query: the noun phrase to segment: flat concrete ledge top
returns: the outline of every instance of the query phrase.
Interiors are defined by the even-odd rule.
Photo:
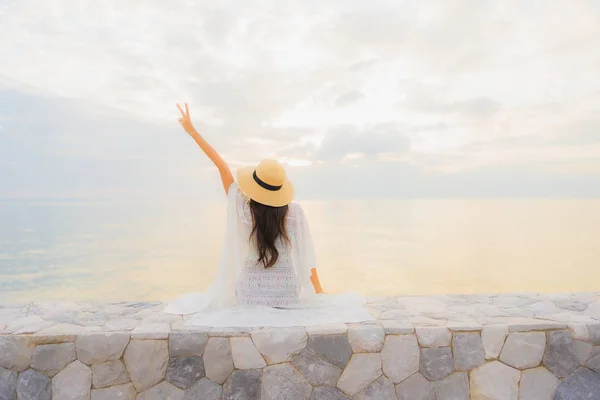
[[[381,323],[387,334],[398,334],[409,333],[420,327],[445,327],[454,331],[475,331],[491,325],[506,325],[512,331],[562,329],[579,325],[600,325],[600,292],[588,293],[569,293],[547,294],[518,293],[486,295],[448,295],[381,297],[368,297],[366,306],[374,319],[361,324]],[[14,304],[8,303],[0,304],[0,335],[24,335],[43,336],[77,335],[90,332],[130,331],[132,338],[166,338],[171,331],[206,331],[215,336],[244,336],[261,327],[236,327],[224,328],[192,326],[185,326],[186,316],[166,314],[162,312],[166,303],[143,301],[101,302],[76,302],[53,301]],[[341,333],[347,328],[346,324],[331,324],[316,326],[306,326],[308,333]]]

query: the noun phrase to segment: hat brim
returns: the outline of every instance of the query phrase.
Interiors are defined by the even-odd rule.
[[[238,169],[237,173],[238,185],[244,194],[251,199],[261,204],[273,207],[281,207],[287,205],[292,202],[294,195],[294,189],[293,185],[289,179],[286,179],[280,189],[275,191],[268,190],[262,187],[254,180],[253,175],[255,167],[251,166]]]

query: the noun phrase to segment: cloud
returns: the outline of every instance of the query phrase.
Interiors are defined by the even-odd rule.
[[[119,180],[118,168],[105,167],[109,161],[123,170],[122,188],[133,187],[136,177],[150,185],[174,173],[186,178],[210,166],[175,122],[178,116],[174,103],[188,101],[197,127],[233,165],[252,163],[261,158],[274,157],[316,173],[320,165],[343,165],[377,172],[377,164],[432,174],[432,187],[446,187],[452,176],[473,173],[472,186],[485,179],[500,179],[501,174],[488,172],[496,168],[509,170],[544,165],[544,170],[587,177],[597,173],[600,100],[600,52],[600,7],[595,2],[550,0],[540,5],[517,1],[489,2],[471,0],[416,2],[381,1],[376,4],[335,0],[324,3],[316,0],[276,2],[210,1],[83,2],[75,8],[69,0],[4,1],[0,6],[0,54],[8,54],[0,65],[0,168],[10,168],[12,188],[36,192],[18,182],[34,178],[36,169],[71,176],[71,183],[57,184],[61,190],[40,183],[39,192],[102,192],[84,185],[83,170],[105,185]],[[543,177],[543,186],[555,187],[551,178]]]
[[[326,133],[322,142],[315,155],[316,159],[321,161],[339,161],[349,154],[360,154],[367,157],[374,157],[378,155],[390,153],[396,155],[401,155],[406,153],[409,149],[409,141],[399,130],[395,124],[387,123],[381,123],[365,129],[359,129],[354,126],[343,125],[332,128]]]
[[[335,103],[337,107],[342,107],[346,105],[354,103],[364,98],[364,94],[362,92],[358,91],[354,90],[356,91],[351,91],[343,94],[339,96],[336,100],[336,103]]]

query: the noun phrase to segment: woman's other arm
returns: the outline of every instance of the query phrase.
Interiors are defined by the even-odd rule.
[[[311,276],[310,278],[316,293],[319,294],[324,293],[324,292],[320,283],[317,272],[316,268],[312,268],[314,269],[311,269]]]
[[[181,114],[181,118],[178,120],[188,134],[193,138],[198,145],[218,169],[224,189],[227,195],[231,185],[234,181],[233,176],[229,167],[225,160],[220,155],[196,130],[193,125],[190,115],[187,103],[185,103],[185,112],[177,103],[177,106]]]

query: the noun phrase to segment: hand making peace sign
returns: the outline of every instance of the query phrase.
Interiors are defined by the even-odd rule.
[[[192,135],[196,131],[191,120],[188,105],[189,104],[185,103],[185,113],[179,104],[176,104],[180,112],[182,117],[178,120],[180,124],[181,124],[188,134]]]

